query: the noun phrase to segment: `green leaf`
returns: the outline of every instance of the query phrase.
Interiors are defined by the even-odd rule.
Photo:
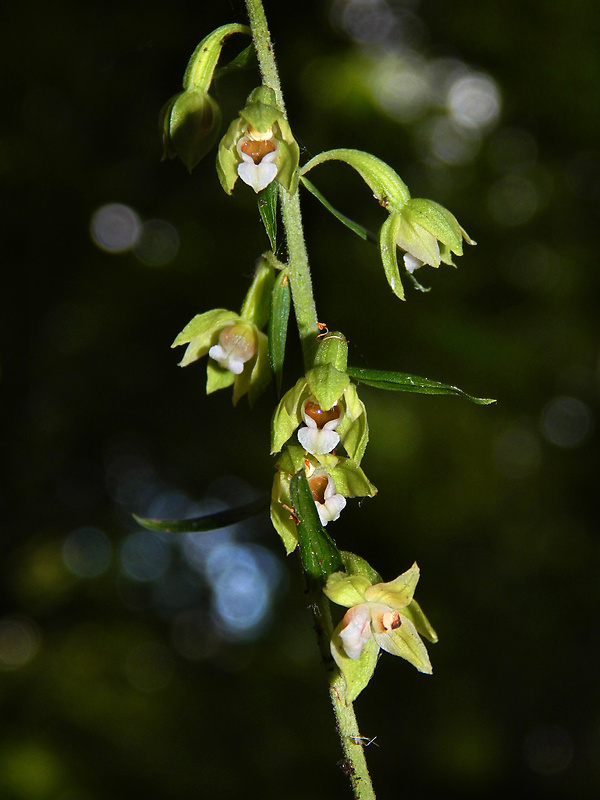
[[[241,70],[255,67],[257,63],[256,58],[256,52],[253,44],[245,48],[233,59],[222,67],[219,67],[214,74],[214,80],[218,80],[224,76],[238,70]]]
[[[306,178],[302,176],[301,180],[307,190],[315,196],[329,212],[347,227],[364,240],[376,242],[377,240],[376,236],[362,226],[352,220],[334,208],[314,185]]]
[[[272,371],[275,376],[278,395],[281,391],[282,371],[284,362],[288,323],[291,303],[291,295],[288,276],[285,272],[280,272],[276,279],[271,298],[271,307],[269,321],[269,355]]]
[[[320,586],[324,585],[329,575],[343,570],[344,566],[340,552],[331,538],[321,524],[313,497],[307,481],[305,470],[301,468],[291,479],[290,490],[293,508],[298,518],[297,532],[302,563],[309,581]]]
[[[278,185],[276,181],[272,181],[268,186],[257,194],[258,209],[268,237],[272,251],[276,251],[277,219],[278,191]]]
[[[178,533],[197,532],[205,532],[229,526],[261,513],[268,508],[268,498],[263,496],[247,504],[195,518],[179,520],[172,520],[144,518],[134,514],[135,520],[144,527],[150,530]]]
[[[496,403],[496,399],[481,398],[470,395],[457,387],[421,377],[399,372],[375,370],[358,368],[348,368],[348,375],[355,380],[368,386],[393,391],[418,393],[434,395],[455,395],[462,396],[477,404],[486,405]]]

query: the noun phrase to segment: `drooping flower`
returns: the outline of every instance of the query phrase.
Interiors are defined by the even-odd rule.
[[[343,161],[356,170],[371,189],[374,196],[389,215],[381,227],[379,237],[380,254],[387,281],[398,298],[405,299],[398,264],[398,249],[404,253],[404,264],[410,275],[417,268],[425,264],[438,268],[441,263],[453,265],[452,255],[462,256],[464,240],[471,245],[475,244],[449,211],[435,202],[425,199],[411,197],[408,187],[389,165],[369,153],[350,149],[337,149],[321,153],[310,160],[301,170],[303,176],[316,166],[330,160]]]

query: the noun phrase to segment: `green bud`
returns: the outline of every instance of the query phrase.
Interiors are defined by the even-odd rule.
[[[161,112],[159,123],[163,139],[163,159],[179,157],[190,172],[209,151],[214,145],[218,136],[221,119],[220,109],[216,101],[205,92],[192,90],[183,92],[168,101]]]
[[[159,118],[159,124],[163,145],[163,159],[179,157],[190,172],[215,144],[219,133],[221,114],[218,104],[208,93],[223,44],[228,37],[237,32],[250,34],[250,29],[245,26],[237,24],[223,25],[203,39],[194,51],[185,71],[183,82],[184,91],[172,97],[162,108]]]
[[[239,113],[239,117],[233,121],[220,143],[217,158],[217,171],[222,187],[230,195],[239,176],[258,193],[276,180],[290,193],[296,191],[298,180],[299,148],[293,136],[289,124],[276,104],[274,90],[262,85],[251,92],[247,100],[247,104]]]

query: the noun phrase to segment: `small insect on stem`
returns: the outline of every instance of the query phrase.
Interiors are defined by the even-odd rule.
[[[377,736],[370,738],[363,736],[358,736],[354,735],[349,737],[355,744],[360,745],[367,747],[372,744],[378,747],[379,746],[376,741]]]

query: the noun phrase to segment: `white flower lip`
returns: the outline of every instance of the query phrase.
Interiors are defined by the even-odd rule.
[[[240,138],[237,144],[237,151],[242,159],[237,168],[238,176],[257,193],[263,190],[277,177],[278,167],[275,161],[279,151],[279,145],[270,132],[262,136],[258,134],[253,135],[249,134]],[[263,153],[259,151],[265,148],[259,148],[255,154],[248,153],[245,149],[250,146],[252,142],[269,142],[275,148]]]
[[[425,263],[408,252],[403,256],[405,265],[407,271],[411,274],[417,269],[423,266]]]
[[[333,480],[331,476],[323,470],[313,470],[309,479],[309,486],[312,492],[314,482],[327,478],[327,484],[323,493],[323,503],[319,500],[314,491],[313,495],[321,524],[325,527],[328,522],[337,520],[346,505],[346,498],[342,495],[338,494]]]
[[[208,354],[210,358],[214,360],[224,369],[226,369],[237,375],[241,374],[244,368],[244,364],[254,356],[256,349],[255,343],[242,334],[237,330],[240,326],[235,325],[224,328],[219,335],[219,343],[211,347]]]
[[[344,616],[344,621],[345,625],[339,634],[345,652],[348,657],[354,660],[359,658],[364,644],[372,637],[371,624],[371,615],[369,607],[365,604],[360,604],[349,609]]]
[[[303,403],[302,410],[302,416],[306,426],[299,429],[297,433],[298,440],[304,449],[312,455],[322,455],[330,452],[336,448],[340,442],[340,437],[335,430],[339,425],[342,420],[342,415],[330,420],[319,427],[315,419],[306,412],[306,407],[308,403],[315,402],[310,397]]]

